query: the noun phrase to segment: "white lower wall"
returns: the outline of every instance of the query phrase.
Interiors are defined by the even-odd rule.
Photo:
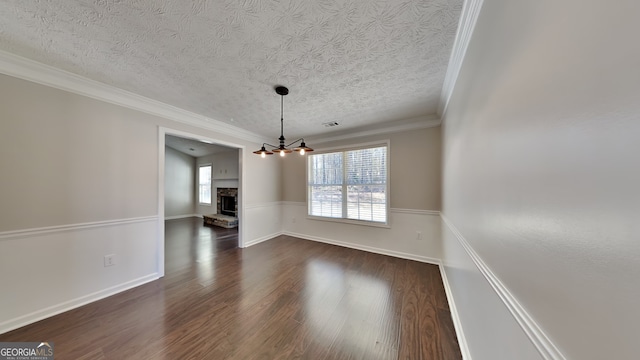
[[[508,360],[512,359],[527,360],[553,359],[562,360],[563,356],[525,309],[473,249],[455,226],[443,214],[442,233],[443,250],[442,255],[442,266],[443,276],[457,333],[465,359],[486,360]]]
[[[322,242],[383,254],[420,261],[438,264],[441,256],[440,227],[439,211],[432,211],[405,209],[391,209],[390,216],[390,228],[385,228],[308,219],[307,215],[306,202],[282,202],[282,230],[284,234]],[[417,231],[422,232],[422,240],[417,240]]]
[[[157,264],[156,243],[158,224],[157,216],[147,217],[4,232],[0,233],[0,311],[0,334],[142,284],[157,279]],[[104,267],[104,257],[108,254],[116,254],[114,266]]]
[[[244,242],[243,247],[250,246],[265,241],[282,234],[282,227],[281,202],[270,202],[266,203],[251,204],[246,206],[244,213],[245,219],[239,219],[249,225],[243,227],[245,232],[243,235]]]

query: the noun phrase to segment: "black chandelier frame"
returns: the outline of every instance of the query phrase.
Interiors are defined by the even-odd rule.
[[[276,86],[275,89],[276,93],[281,96],[281,134],[279,138],[279,144],[278,146],[267,143],[263,143],[261,149],[253,152],[254,154],[258,154],[264,157],[267,155],[273,155],[274,153],[278,153],[282,156],[287,153],[298,152],[303,155],[307,152],[313,151],[313,149],[307,146],[303,138],[297,139],[289,144],[285,144],[286,139],[283,134],[284,132],[283,109],[283,102],[284,96],[288,95],[289,89],[283,86]],[[296,143],[300,143],[300,145],[291,150],[290,147]],[[266,150],[267,146],[273,150]]]

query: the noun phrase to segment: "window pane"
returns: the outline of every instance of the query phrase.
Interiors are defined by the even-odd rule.
[[[363,149],[346,152],[346,170],[347,196],[347,218],[354,219],[381,222],[386,222],[386,182],[387,176],[386,151],[387,147],[378,147],[376,148]]]
[[[386,193],[387,175],[387,146],[369,148],[332,153],[313,155],[309,157],[309,214],[315,216],[338,217],[360,220],[380,222],[387,222],[387,198]]]
[[[315,216],[321,216],[338,218],[342,217],[342,186],[311,186],[310,201],[311,205],[309,210],[309,214]]]
[[[386,152],[386,147],[378,147],[376,148],[363,149],[346,152],[347,167],[346,171],[347,175],[346,184],[386,184],[387,175]]]
[[[199,202],[205,204],[211,204],[211,184],[212,168],[209,164],[205,166],[199,166]]]
[[[386,187],[378,185],[352,185],[347,187],[347,196],[348,200],[347,209],[347,218],[354,219],[381,222],[386,222]]]
[[[314,155],[310,157],[309,177],[309,185],[338,185],[342,184],[342,153],[330,153],[324,154]]]

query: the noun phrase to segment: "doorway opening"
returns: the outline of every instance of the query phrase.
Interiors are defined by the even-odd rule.
[[[237,247],[244,247],[244,231],[245,227],[244,214],[243,183],[245,146],[218,139],[166,128],[159,127],[158,222],[157,260],[158,274],[161,278],[165,273],[165,220],[173,220],[199,217],[204,227],[204,217],[222,215],[224,210],[224,216],[236,219]],[[223,200],[219,195],[219,189],[233,189],[233,206],[230,199]],[[202,179],[199,169],[200,165],[211,165],[209,174]]]

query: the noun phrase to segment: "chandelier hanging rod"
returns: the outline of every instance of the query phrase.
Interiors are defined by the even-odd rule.
[[[314,150],[306,145],[303,137],[285,146],[284,128],[283,111],[283,100],[284,96],[288,94],[289,90],[283,86],[277,86],[273,89],[275,89],[276,93],[281,96],[281,134],[279,138],[279,147],[268,143],[263,143],[261,149],[253,152],[255,154],[260,154],[264,159],[265,155],[272,155],[275,153],[279,153],[283,157],[286,153],[290,153],[294,151],[299,152],[301,156],[308,152]],[[289,148],[300,141],[300,145],[292,150]],[[271,151],[267,150],[266,146],[273,148]]]

